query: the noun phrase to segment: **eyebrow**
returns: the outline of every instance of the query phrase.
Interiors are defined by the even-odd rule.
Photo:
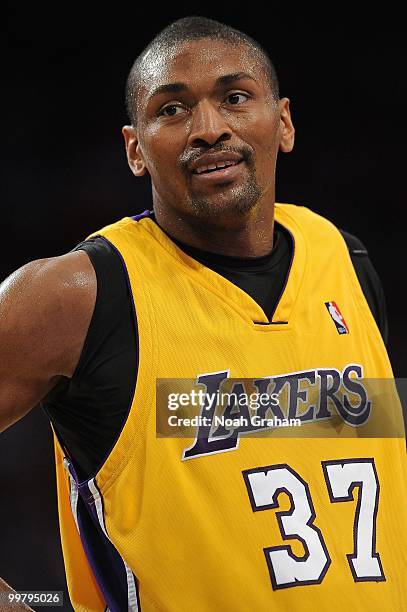
[[[255,81],[254,77],[247,73],[243,72],[236,72],[238,73],[234,73],[221,76],[216,80],[215,85],[216,86],[224,86],[238,80],[249,79]]]
[[[188,87],[185,83],[181,82],[176,82],[158,86],[151,92],[150,99],[158,95],[168,93],[179,93],[183,92],[188,91]],[[249,79],[255,81],[254,77],[247,73],[243,72],[239,72],[219,76],[215,82],[215,87],[219,87],[231,84],[233,82],[244,79]]]

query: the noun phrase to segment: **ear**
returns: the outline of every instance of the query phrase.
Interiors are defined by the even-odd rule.
[[[139,177],[144,175],[147,171],[145,162],[138,139],[136,129],[132,126],[124,126],[122,129],[122,133],[124,137],[127,156],[129,166],[135,176]]]
[[[290,101],[288,98],[283,98],[279,101],[280,117],[280,142],[279,147],[281,151],[287,153],[292,151],[294,144],[295,130],[291,119],[290,108],[289,109]]]

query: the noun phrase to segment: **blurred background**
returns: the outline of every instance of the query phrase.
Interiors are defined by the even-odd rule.
[[[267,2],[267,14],[261,4],[239,9],[228,3],[196,8],[177,3],[165,10],[116,2],[108,10],[99,5],[56,4],[46,10],[37,4],[10,3],[2,39],[2,99],[3,103],[2,154],[2,197],[0,281],[29,260],[63,254],[93,231],[113,221],[151,207],[149,179],[135,179],[127,166],[121,128],[127,121],[124,106],[125,79],[135,57],[161,28],[179,17],[197,14],[220,20],[253,35],[270,53],[279,75],[281,95],[289,97],[296,131],[295,151],[279,157],[277,177],[277,201],[306,205],[362,239],[383,283],[387,299],[390,334],[389,351],[396,377],[407,377],[405,354],[405,311],[402,280],[405,242],[405,145],[400,133],[406,101],[405,38],[400,17],[392,11],[356,15],[341,4],[327,5],[326,10],[297,13],[293,6]],[[66,590],[58,530],[51,433],[42,411],[38,409],[0,436],[0,575],[17,589]],[[68,603],[58,610],[72,610]]]

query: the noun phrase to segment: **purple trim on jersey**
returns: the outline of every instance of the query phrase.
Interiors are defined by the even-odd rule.
[[[110,609],[114,610],[115,601],[110,597],[102,575],[99,571],[98,566],[94,561],[94,554],[86,536],[86,529],[80,509],[80,495],[78,498],[77,521],[81,542],[90,567],[95,579],[101,591],[107,605]]]
[[[103,527],[100,522],[96,507],[95,498],[86,481],[77,486],[79,495],[77,500],[76,515],[81,542],[91,569],[108,607],[111,612],[121,612],[129,609],[128,594],[128,580],[126,568],[124,561],[105,533],[103,498],[94,480],[92,478],[95,487],[98,491],[101,503],[101,508]],[[77,476],[70,461],[68,468],[76,482]],[[136,578],[133,573],[136,590],[138,609],[140,610],[139,597]]]
[[[126,567],[122,558],[110,540],[105,534],[99,521],[94,498],[88,483],[93,480],[96,488],[95,475],[81,482],[71,460],[69,461],[69,470],[78,488],[77,517],[81,541],[90,566],[101,591],[111,612],[121,612],[128,609],[128,588]],[[134,323],[137,331],[137,316],[128,272],[122,254],[106,237],[98,235],[98,237],[110,245],[116,252],[123,266],[131,302]],[[127,421],[133,403],[136,386],[138,371],[138,366],[135,373],[129,406],[121,428],[111,446],[101,466],[105,463],[117,441]],[[140,215],[132,217],[136,220],[149,216],[150,211],[146,210]],[[139,596],[137,586],[137,580],[134,576],[136,588],[137,601],[140,610]],[[139,352],[139,336],[137,332],[136,337],[137,344],[135,349]],[[103,499],[100,494],[101,503],[103,508]],[[104,517],[104,509],[101,513]]]
[[[148,209],[137,215],[135,215],[131,217],[134,221],[138,221],[144,218],[150,217],[151,211]]]
[[[87,501],[87,505],[90,510],[97,525],[100,528],[109,549],[113,556],[113,562],[117,567],[120,578],[121,580],[124,574],[124,580],[126,587],[126,602],[127,608],[130,612],[141,611],[139,597],[137,577],[134,575],[108,537],[105,521],[105,515],[104,500],[95,479],[91,479],[88,483],[86,489]],[[129,600],[129,581],[128,572],[131,573],[135,591],[136,598],[136,602]],[[89,483],[92,483],[93,488],[97,492],[92,491]],[[97,511],[99,506],[100,514]],[[115,612],[112,607],[111,612]],[[109,571],[109,580],[111,574]]]
[[[79,479],[77,475],[76,471],[74,467],[71,459],[68,454],[69,460],[70,458],[68,467],[69,471],[76,484],[78,487],[79,489]],[[66,450],[64,449],[66,448],[62,447],[64,451]]]

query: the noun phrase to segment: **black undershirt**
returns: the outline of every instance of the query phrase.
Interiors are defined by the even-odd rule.
[[[102,238],[95,237],[79,244],[72,250],[85,250],[95,269],[97,280],[97,296],[94,311],[79,362],[71,379],[63,378],[41,403],[65,447],[69,452],[81,479],[91,478],[98,471],[113,447],[124,424],[132,399],[137,369],[138,349],[138,337],[125,272],[117,252]],[[285,286],[293,251],[292,237],[280,224],[275,223],[273,250],[266,256],[248,259],[224,256],[200,250],[172,239],[187,254],[223,276],[249,294],[262,308],[270,321]],[[371,263],[364,245],[355,237],[342,231],[362,289],[384,339],[387,344],[387,323],[384,293],[379,279]]]

